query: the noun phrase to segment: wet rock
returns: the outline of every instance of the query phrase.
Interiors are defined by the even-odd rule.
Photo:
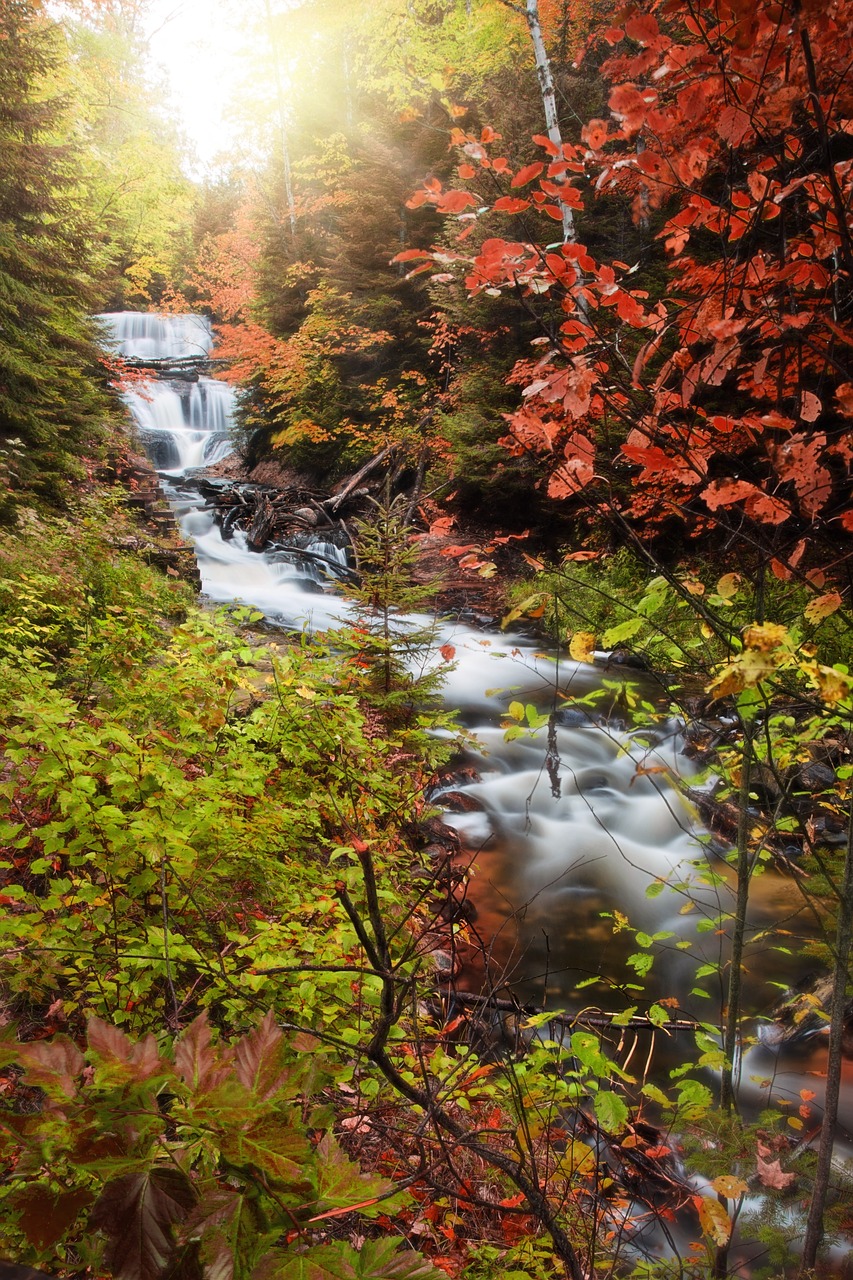
[[[482,812],[484,807],[481,801],[476,797],[467,792],[457,790],[440,793],[435,799],[435,803],[440,805],[449,812],[457,813],[470,812]]]
[[[428,844],[440,847],[444,853],[459,853],[461,846],[460,838],[457,832],[438,818],[428,818],[419,824],[418,836]]]
[[[437,979],[442,982],[450,982],[459,973],[461,966],[457,958],[447,951],[443,950],[437,950],[432,952],[430,957]]]
[[[792,787],[794,791],[805,791],[813,794],[824,791],[834,786],[836,781],[835,771],[826,763],[812,762],[797,768],[792,777]]]
[[[562,707],[554,713],[555,719],[558,726],[566,728],[578,728],[593,723],[593,718],[589,712],[580,708],[572,707]]]
[[[300,520],[310,526],[316,526],[319,522],[319,515],[317,511],[309,507],[300,507],[294,509],[291,514],[293,518]]]
[[[810,975],[785,995],[773,1010],[770,1021],[759,1029],[759,1038],[766,1046],[778,1049],[811,1051],[818,1037],[827,1037],[829,1028],[829,1011],[832,994],[832,978],[828,975]],[[842,1037],[842,1051],[845,1057],[853,1059],[853,1000],[845,1007]]]
[[[617,648],[610,652],[605,660],[604,667],[605,671],[611,667],[618,667],[644,671],[652,670],[651,663],[642,655],[630,650]]]

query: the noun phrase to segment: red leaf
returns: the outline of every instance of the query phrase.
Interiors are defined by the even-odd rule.
[[[509,196],[504,196],[497,199],[493,206],[493,210],[514,214],[522,211],[530,207],[530,201]]]
[[[651,14],[638,14],[629,18],[625,25],[625,35],[641,44],[648,45],[658,40],[660,33],[656,19]]]
[[[846,382],[837,386],[836,393],[836,397],[840,413],[844,416],[849,418],[853,418],[853,383]]]
[[[466,208],[478,205],[477,201],[470,192],[458,190],[452,190],[442,194],[436,205],[438,212],[446,214],[454,214],[462,212]]]
[[[91,1212],[88,1225],[90,1231],[102,1231],[108,1238],[103,1260],[115,1280],[159,1280],[173,1253],[174,1246],[172,1227],[185,1218],[195,1201],[195,1194],[187,1177],[177,1168],[156,1167],[145,1172],[126,1175],[107,1184]]]
[[[560,147],[553,142],[545,135],[538,134],[533,136],[533,141],[538,145],[542,146],[550,156],[554,157],[561,156]]]
[[[607,139],[607,122],[600,119],[592,119],[581,129],[581,137],[593,151],[599,151]]]
[[[449,662],[455,658],[456,650],[454,646],[448,643],[444,643],[440,648],[439,651],[444,661]]]
[[[543,163],[539,161],[529,164],[518,171],[512,180],[512,187],[519,187],[525,185],[541,174],[545,167]]]
[[[252,1090],[262,1098],[268,1098],[280,1088],[287,1073],[282,1060],[283,1037],[272,1010],[269,1010],[258,1027],[240,1040],[234,1047],[237,1067],[236,1072],[238,1080],[247,1088]]]
[[[711,511],[715,511],[721,506],[726,507],[731,506],[740,501],[744,501],[745,509],[748,515],[759,521],[773,525],[783,523],[791,514],[790,507],[783,501],[764,493],[751,482],[739,481],[715,481],[704,489],[701,495]]]
[[[733,147],[738,147],[752,131],[752,127],[748,113],[738,106],[730,105],[723,109],[717,123],[717,132],[722,139]]]
[[[12,1194],[11,1201],[15,1208],[21,1210],[20,1225],[30,1243],[40,1251],[48,1250],[61,1239],[76,1220],[81,1210],[89,1205],[94,1198],[93,1193],[83,1190],[54,1193],[46,1186],[36,1183],[30,1183]]]
[[[820,399],[815,395],[808,391],[803,391],[801,395],[800,417],[805,421],[814,423],[823,408]]]
[[[456,522],[455,516],[444,516],[438,518],[429,525],[429,534],[435,536],[442,535],[449,532],[453,527]]]

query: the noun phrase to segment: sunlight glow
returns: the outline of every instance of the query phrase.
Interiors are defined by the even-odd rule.
[[[242,41],[233,9],[225,0],[152,0],[145,24],[153,63],[167,76],[170,93],[166,105],[177,119],[195,154],[194,173],[199,174],[217,167],[217,158],[241,149],[238,128],[228,117],[229,102],[238,85],[241,72],[239,53]]]

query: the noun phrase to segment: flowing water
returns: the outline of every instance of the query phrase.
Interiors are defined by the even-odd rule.
[[[456,655],[446,674],[444,697],[476,737],[447,786],[448,822],[460,835],[463,862],[471,868],[472,933],[487,943],[489,974],[470,950],[460,982],[513,988],[527,999],[554,1010],[647,1008],[652,1000],[670,999],[674,1010],[714,1023],[719,1020],[723,987],[714,973],[697,980],[699,966],[723,967],[728,941],[717,917],[734,908],[728,870],[678,790],[676,779],[690,771],[677,722],[662,722],[649,731],[632,733],[618,722],[626,700],[624,670],[580,663],[542,650],[531,638],[442,621],[433,664],[447,667],[437,647],[452,645]],[[167,484],[184,532],[195,544],[205,595],[213,601],[247,603],[287,628],[324,630],[353,619],[353,609],[324,571],[294,554],[250,552],[239,534],[225,542],[187,474],[227,454],[235,404],[231,387],[203,376],[196,382],[156,381],[125,396],[144,444]],[[803,902],[791,880],[769,873],[755,881],[744,979],[750,1007],[760,1015],[797,974],[795,935],[805,926]],[[104,316],[115,349],[125,355],[164,360],[211,350],[210,328],[196,316]],[[794,1099],[805,1085],[819,1094],[820,1041],[812,1041],[801,1053],[754,1048],[743,1070],[743,1094],[755,1108],[781,1096]],[[555,714],[550,773],[545,728],[505,741],[506,712],[513,701]],[[610,715],[600,716],[575,702],[600,687],[609,680]],[[846,1089],[840,1123],[853,1130],[853,1100]],[[671,1039],[669,1058],[690,1057],[690,1044]],[[645,961],[630,956],[655,955],[650,972],[639,975]],[[709,866],[721,876],[718,884],[707,884]],[[342,558],[339,548],[324,546],[328,556]]]

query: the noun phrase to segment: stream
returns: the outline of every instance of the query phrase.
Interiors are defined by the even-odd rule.
[[[646,1009],[663,998],[677,1016],[718,1023],[722,999],[721,970],[729,942],[716,917],[734,908],[728,868],[673,780],[690,772],[677,722],[663,720],[646,731],[630,731],[619,717],[626,677],[649,681],[643,673],[546,653],[528,636],[478,629],[444,619],[437,626],[435,666],[445,665],[437,647],[451,645],[456,653],[444,682],[444,698],[475,737],[448,783],[446,822],[457,830],[470,877],[471,930],[487,943],[489,973],[463,945],[459,987],[505,993],[508,986],[523,1000],[554,1011]],[[230,451],[236,394],[226,383],[202,376],[197,381],[159,380],[124,395],[143,444],[162,479],[186,538],[194,543],[205,595],[210,601],[249,603],[283,628],[325,631],[354,618],[354,608],[320,566],[292,554],[251,552],[240,533],[225,541],[192,481],[192,472],[218,461]],[[754,882],[744,976],[746,1005],[759,1020],[804,972],[796,937],[814,930],[794,881],[768,871]],[[758,1042],[741,1067],[741,1095],[748,1115],[779,1099],[797,1108],[803,1087],[818,1095],[811,1106],[819,1119],[824,1036],[778,1051]],[[102,317],[109,344],[118,354],[168,360],[211,351],[213,338],[201,317],[122,313]],[[546,728],[504,740],[508,709],[513,701],[556,714],[555,742],[559,762],[546,770]],[[691,1055],[692,1044],[672,1036],[642,1034],[641,1062],[655,1039],[655,1072]],[[849,1150],[853,1128],[853,1063],[848,1063],[840,1117],[841,1145]],[[617,712],[605,718],[573,702],[606,683]],[[636,955],[655,957],[648,974],[638,974]],[[323,542],[316,550],[343,561],[346,553]],[[719,885],[704,883],[709,865],[723,878]],[[700,966],[714,970],[697,979]]]

